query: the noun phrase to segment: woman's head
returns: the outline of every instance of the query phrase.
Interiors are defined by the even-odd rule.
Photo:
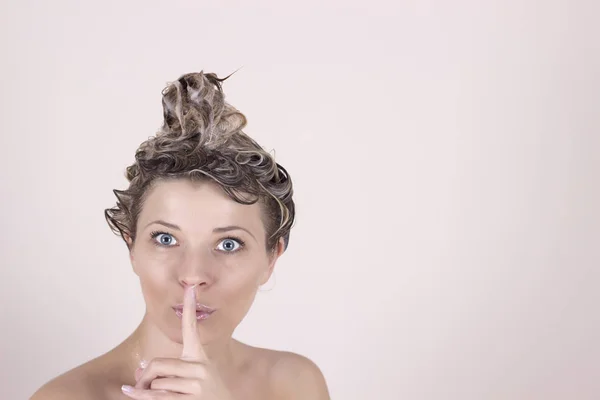
[[[225,102],[220,79],[215,75],[201,72],[184,75],[163,91],[164,122],[161,130],[142,144],[136,152],[135,162],[127,168],[128,190],[115,190],[117,205],[105,212],[110,227],[124,239],[128,246],[134,271],[140,278],[149,316],[158,327],[175,341],[181,339],[174,307],[182,303],[184,286],[196,284],[198,301],[218,310],[201,324],[214,336],[231,333],[247,312],[259,286],[268,280],[277,258],[287,246],[295,214],[291,179],[285,169],[275,162],[274,158],[242,131],[246,124],[245,116]]]

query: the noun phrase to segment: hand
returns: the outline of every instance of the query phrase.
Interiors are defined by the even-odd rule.
[[[123,393],[131,398],[141,400],[168,400],[172,399],[205,400],[232,400],[232,397],[219,377],[215,369],[211,366],[202,346],[197,330],[195,286],[190,286],[186,288],[182,318],[183,351],[180,359],[166,358],[154,358],[148,365],[137,377],[136,387],[123,386]]]

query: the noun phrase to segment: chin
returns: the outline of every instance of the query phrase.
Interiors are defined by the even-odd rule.
[[[182,322],[177,316],[165,318],[161,322],[161,329],[166,336],[172,341],[183,345],[182,331]],[[215,320],[208,321],[213,318],[212,317],[204,321],[198,321],[197,326],[202,344],[207,343],[215,339],[219,334],[219,325],[214,324]]]

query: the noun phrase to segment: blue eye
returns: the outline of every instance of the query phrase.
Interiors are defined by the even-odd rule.
[[[151,235],[152,239],[153,238],[156,245],[169,246],[171,246],[177,243],[175,239],[171,234],[163,232],[153,232]]]
[[[217,247],[218,250],[230,253],[236,252],[245,244],[240,240],[238,239],[228,238],[220,242],[218,246]]]

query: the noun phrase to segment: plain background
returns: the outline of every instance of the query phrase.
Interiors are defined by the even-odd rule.
[[[593,1],[421,1],[317,2],[165,1],[23,1],[1,2],[1,233],[0,398],[25,399],[47,380],[119,344],[139,323],[145,307],[123,243],[110,233],[102,212],[114,204],[112,189],[125,187],[124,171],[139,144],[157,131],[162,119],[160,93],[165,84],[187,72],[203,70],[225,76],[241,67],[224,85],[228,101],[248,116],[247,132],[275,154],[294,179],[298,212],[288,253],[279,260],[275,281],[269,282],[235,336],[251,344],[299,352],[313,359],[324,371],[333,399],[566,399],[597,399],[600,394],[599,152],[600,104],[598,3]]]

